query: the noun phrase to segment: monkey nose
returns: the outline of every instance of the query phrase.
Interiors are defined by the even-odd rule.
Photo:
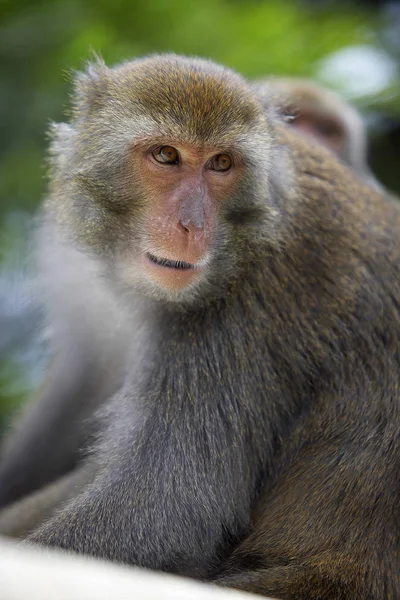
[[[177,218],[175,223],[160,231],[157,237],[156,245],[158,254],[180,261],[195,264],[203,259],[208,249],[209,238],[207,230],[202,224],[198,223],[191,219],[181,219]]]
[[[184,235],[191,237],[195,240],[199,239],[199,238],[203,237],[204,233],[204,223],[197,223],[190,219],[180,219],[177,225],[178,230]]]

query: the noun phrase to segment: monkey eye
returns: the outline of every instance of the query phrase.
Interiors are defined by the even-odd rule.
[[[227,154],[218,154],[211,158],[208,164],[209,170],[220,171],[227,171],[231,168],[232,164],[232,158]]]
[[[178,152],[175,148],[168,146],[163,146],[155,149],[152,153],[153,158],[159,163],[170,164],[179,164],[179,156]]]
[[[315,130],[321,135],[325,137],[333,137],[342,135],[341,131],[337,124],[333,120],[327,119],[315,120],[314,126]]]

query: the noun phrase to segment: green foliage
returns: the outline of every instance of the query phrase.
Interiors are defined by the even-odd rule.
[[[3,1],[0,10],[0,59],[3,65],[0,99],[0,119],[3,129],[0,141],[0,179],[1,215],[14,207],[32,208],[37,204],[45,186],[45,171],[43,167],[44,133],[51,119],[60,119],[68,103],[68,74],[72,68],[81,68],[92,49],[101,53],[107,62],[112,63],[147,53],[171,51],[208,57],[224,63],[252,77],[273,73],[312,74],[316,63],[320,58],[345,45],[365,43],[373,39],[370,14],[360,11],[307,9],[299,3],[279,0],[259,1],[204,0],[197,2],[178,0],[172,3],[159,0],[121,0],[117,2],[106,0],[90,3],[80,0],[57,0],[53,2]]]
[[[15,413],[25,400],[29,391],[29,387],[21,376],[18,365],[10,359],[0,362],[0,435],[2,432],[3,426],[7,423],[6,418],[11,414]]]

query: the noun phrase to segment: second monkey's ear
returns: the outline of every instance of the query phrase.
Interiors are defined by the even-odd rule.
[[[101,107],[108,96],[109,87],[111,82],[111,72],[107,67],[102,59],[97,55],[93,54],[93,59],[89,61],[85,70],[81,72],[75,72],[74,77],[74,91],[73,96],[74,110],[76,117],[84,116],[88,116]]]

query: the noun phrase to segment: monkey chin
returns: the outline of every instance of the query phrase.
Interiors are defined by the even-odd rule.
[[[207,263],[207,258],[195,263],[190,263],[185,261],[165,258],[157,256],[147,252],[142,259],[143,265],[147,276],[158,286],[175,293],[183,290],[193,284],[201,275]]]

